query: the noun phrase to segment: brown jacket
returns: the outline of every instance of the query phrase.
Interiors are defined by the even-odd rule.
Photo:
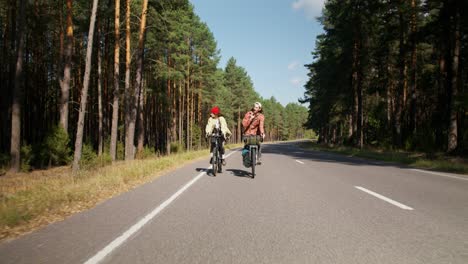
[[[242,134],[249,135],[261,135],[265,133],[264,128],[264,115],[261,113],[257,113],[256,117],[254,119],[252,123],[252,119],[250,117],[254,115],[252,111],[250,111],[245,114],[242,123],[244,129],[244,133]]]

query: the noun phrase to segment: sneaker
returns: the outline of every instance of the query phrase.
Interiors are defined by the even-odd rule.
[[[226,166],[226,160],[224,159],[222,159],[222,165],[225,166]]]
[[[261,165],[262,163],[261,159],[259,158],[258,158],[256,163],[257,165]]]

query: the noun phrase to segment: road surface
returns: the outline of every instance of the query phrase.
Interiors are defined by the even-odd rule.
[[[240,151],[230,151],[224,172],[215,177],[210,174],[208,160],[195,162],[144,185],[100,204],[94,208],[20,238],[0,244],[0,263],[261,263],[435,263],[468,263],[468,180],[467,176],[416,170],[397,165],[301,149],[294,143],[263,145],[263,162],[254,180],[249,177],[249,169],[242,167]]]

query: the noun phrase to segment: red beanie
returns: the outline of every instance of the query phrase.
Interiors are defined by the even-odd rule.
[[[220,113],[219,107],[216,106],[211,109],[211,113],[217,115]]]

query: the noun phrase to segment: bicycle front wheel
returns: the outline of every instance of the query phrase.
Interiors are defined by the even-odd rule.
[[[252,173],[252,178],[255,178],[255,174],[256,162],[256,150],[257,152],[256,148],[252,148],[251,154],[251,158],[252,166],[251,165]]]
[[[213,150],[212,163],[212,170],[213,176],[216,176],[218,169],[218,163],[219,165],[218,156],[218,151],[216,146]]]

